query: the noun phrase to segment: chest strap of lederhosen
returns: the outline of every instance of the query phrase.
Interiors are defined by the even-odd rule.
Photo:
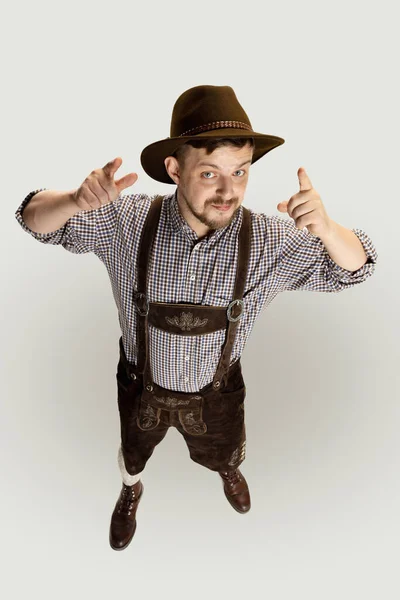
[[[138,349],[137,368],[140,373],[147,371],[148,376],[151,380],[151,370],[147,369],[149,352],[148,345],[148,318],[150,304],[147,297],[147,267],[153,241],[160,217],[162,202],[162,196],[157,196],[152,202],[143,227],[138,252],[138,289],[135,295],[135,302],[138,310],[137,321],[137,345]],[[213,388],[218,389],[225,374],[229,368],[229,362],[239,320],[243,314],[243,294],[247,273],[250,248],[250,230],[251,224],[249,211],[243,206],[243,217],[239,235],[238,256],[233,299],[228,307],[213,307],[217,311],[221,310],[224,314],[225,327],[228,318],[228,326],[224,343],[222,349],[220,359],[213,381]],[[176,304],[176,308],[196,310],[196,305],[190,304]],[[221,328],[218,324],[218,318],[214,331]],[[200,305],[197,310],[202,310]]]
[[[139,373],[143,374],[148,360],[148,320],[149,304],[147,296],[147,288],[148,258],[150,255],[155,234],[159,221],[161,212],[163,197],[159,195],[152,201],[146,217],[144,225],[142,229],[138,252],[137,265],[137,292],[134,297],[134,302],[137,308],[137,368]]]
[[[220,358],[213,380],[213,389],[220,389],[221,383],[229,368],[231,354],[236,335],[238,324],[243,315],[244,309],[243,296],[246,280],[248,268],[250,253],[251,223],[250,212],[246,207],[243,207],[242,220],[239,236],[235,286],[234,287],[233,299],[228,307],[227,314],[229,322],[224,343],[222,349]],[[232,315],[229,307],[235,308],[239,308],[238,315],[236,312]]]

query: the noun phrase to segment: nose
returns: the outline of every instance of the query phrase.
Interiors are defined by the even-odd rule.
[[[228,201],[233,197],[234,193],[232,182],[231,183],[230,177],[225,177],[227,178],[222,178],[220,179],[218,188],[216,189],[216,193],[222,200],[227,201]]]

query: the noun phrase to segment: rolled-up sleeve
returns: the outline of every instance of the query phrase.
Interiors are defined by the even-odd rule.
[[[60,228],[52,232],[44,233],[34,232],[28,227],[23,218],[23,210],[34,195],[40,191],[46,190],[48,188],[41,188],[32,191],[26,196],[16,211],[15,216],[18,222],[23,229],[38,241],[45,244],[60,245],[71,253],[78,254],[93,252],[99,255],[106,250],[110,243],[116,224],[116,201],[105,204],[97,209],[80,211],[74,215]]]
[[[312,234],[306,229],[300,230],[296,228],[294,221],[276,217],[277,222],[282,230],[280,237],[282,241],[280,256],[277,272],[278,285],[282,291],[303,290],[322,292],[338,292],[363,282],[374,273],[378,256],[377,251],[371,239],[364,230],[357,228],[352,229],[364,248],[367,258],[365,264],[355,271],[350,271],[337,264],[330,256],[320,238]]]

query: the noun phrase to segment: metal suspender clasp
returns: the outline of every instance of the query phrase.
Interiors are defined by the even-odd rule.
[[[134,297],[139,315],[143,316],[147,316],[147,315],[149,311],[149,303],[146,294],[137,292]],[[143,305],[139,303],[140,299],[143,303]]]
[[[236,299],[236,300],[231,301],[227,309],[227,317],[229,321],[235,322],[239,320],[243,315],[244,305],[244,301],[240,299]],[[232,317],[232,309],[235,305],[239,305],[241,307],[239,315],[235,317]]]

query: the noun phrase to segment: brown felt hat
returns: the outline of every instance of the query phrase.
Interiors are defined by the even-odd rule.
[[[166,157],[172,155],[177,148],[189,140],[196,139],[210,139],[218,137],[253,137],[255,142],[252,164],[271,150],[286,142],[283,138],[253,131],[249,118],[238,100],[232,87],[226,86],[199,85],[183,92],[176,101],[173,108],[170,131],[170,137],[155,142],[145,147],[142,152],[140,158],[143,169],[152,178],[163,183],[175,183],[169,176],[165,168],[164,161]]]

